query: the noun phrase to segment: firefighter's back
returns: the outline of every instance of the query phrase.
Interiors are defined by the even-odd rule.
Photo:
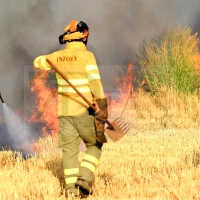
[[[92,69],[96,63],[90,64],[92,65],[87,65],[88,60],[90,60],[95,56],[91,52],[86,49],[84,44],[80,42],[74,42],[68,44],[66,49],[61,50],[53,53],[54,54],[49,55],[49,59],[51,59],[59,69],[78,90],[93,104],[93,97],[89,85],[88,70],[92,72]],[[73,88],[69,86],[67,82],[58,74],[56,74],[57,81],[58,87],[58,116],[70,116],[77,115],[82,113],[86,110],[88,106],[82,99],[82,98],[77,95]]]

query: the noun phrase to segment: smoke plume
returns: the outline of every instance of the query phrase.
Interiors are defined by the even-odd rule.
[[[0,41],[0,90],[7,105],[12,109],[17,109],[23,112],[24,106],[24,68],[27,65],[32,65],[33,59],[37,56],[47,54],[65,47],[58,45],[58,36],[63,33],[64,29],[69,22],[74,19],[81,20],[87,23],[90,29],[90,33],[88,47],[96,56],[105,90],[110,90],[114,89],[114,74],[117,64],[126,68],[129,62],[133,63],[137,49],[139,43],[146,34],[150,35],[163,26],[167,24],[168,26],[173,28],[179,25],[183,27],[187,25],[195,29],[193,31],[200,31],[199,21],[200,17],[199,13],[200,5],[199,0],[142,0],[138,1],[134,0],[130,1],[114,0],[87,0],[83,1],[77,0],[70,1],[62,0],[55,1],[51,0],[37,0],[33,1],[20,0],[16,1],[2,1],[0,8],[0,30],[1,34]],[[4,115],[0,104],[0,118]],[[0,134],[5,130],[0,128]]]

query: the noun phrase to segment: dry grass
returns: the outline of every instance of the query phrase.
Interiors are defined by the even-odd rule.
[[[109,143],[104,145],[103,152],[98,169],[96,173],[96,178],[94,187],[95,191],[94,195],[87,199],[93,200],[104,199],[200,199],[200,185],[199,181],[200,175],[200,138],[197,129],[189,129],[187,130],[166,130],[154,132],[150,131],[139,133],[135,136],[129,135],[125,136],[119,143]],[[44,152],[25,161],[18,155],[8,151],[1,152],[0,157],[1,162],[0,171],[1,182],[0,187],[0,199],[4,200],[11,199],[15,200],[22,199],[43,199],[47,200],[60,199],[65,199],[62,193],[62,186],[63,182],[62,173],[61,154],[55,147],[53,152],[50,151],[53,149],[43,149]],[[48,138],[39,140],[38,144],[45,147],[48,141],[51,147],[57,139]]]
[[[94,188],[94,194],[87,199],[91,200],[101,200],[132,199],[134,200],[159,199],[181,200],[200,199],[200,138],[198,126],[199,124],[199,110],[198,97],[188,97],[184,103],[177,98],[169,95],[161,97],[161,105],[156,104],[149,96],[143,93],[133,96],[128,109],[125,114],[130,118],[135,121],[134,126],[126,137],[117,143],[110,143],[104,144],[103,153],[101,157],[99,166],[96,172]],[[60,200],[65,199],[63,192],[63,174],[61,152],[57,145],[57,138],[46,137],[40,139],[34,143],[40,153],[36,154],[31,158],[24,160],[19,153],[15,153],[10,151],[2,151],[0,154],[0,200],[33,200],[37,199],[42,200]],[[166,116],[166,127],[160,120]],[[80,152],[80,161],[84,152]],[[183,109],[187,104],[187,108]]]
[[[168,90],[167,92],[164,87],[160,92],[159,96],[151,97],[149,93],[146,93],[142,91],[138,93],[133,94],[126,109],[126,111],[123,116],[126,118],[128,118],[134,129],[133,132],[135,133],[139,131],[157,130],[169,128],[177,128],[175,129],[184,128],[199,128],[200,124],[200,95],[179,96],[173,91]],[[121,112],[124,104],[126,99],[124,99],[124,102],[118,104],[121,105],[110,109],[110,113],[112,113],[111,119],[113,119],[119,116]]]

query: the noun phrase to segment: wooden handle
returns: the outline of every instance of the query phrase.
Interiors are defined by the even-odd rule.
[[[96,110],[97,110],[95,106],[88,101],[82,94],[82,93],[79,92],[76,88],[68,79],[65,75],[65,74],[62,73],[51,61],[47,58],[46,60],[51,67],[67,82],[76,92],[89,106],[90,107],[96,112]],[[112,124],[107,120],[106,121],[106,122],[110,127],[113,131],[114,129],[114,128]]]

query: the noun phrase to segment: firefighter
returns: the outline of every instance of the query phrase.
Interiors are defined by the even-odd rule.
[[[64,29],[65,32],[59,38],[60,44],[66,44],[66,48],[52,53],[52,54],[40,56],[35,59],[33,63],[34,67],[46,70],[50,70],[51,69],[50,65],[46,62],[46,58],[52,61],[67,77],[72,84],[93,104],[97,105],[97,113],[94,114],[82,98],[77,95],[77,94],[60,75],[56,73],[56,76],[58,88],[57,112],[59,123],[59,127],[58,146],[62,149],[65,186],[65,193],[66,197],[70,195],[85,197],[93,193],[92,186],[94,179],[94,173],[98,165],[99,159],[102,152],[102,147],[106,140],[104,133],[104,128],[105,122],[108,116],[107,107],[107,100],[105,96],[99,72],[94,54],[86,49],[89,33],[89,28],[85,22],[74,20]],[[78,160],[79,146],[82,139],[86,146],[86,151],[80,164]]]

